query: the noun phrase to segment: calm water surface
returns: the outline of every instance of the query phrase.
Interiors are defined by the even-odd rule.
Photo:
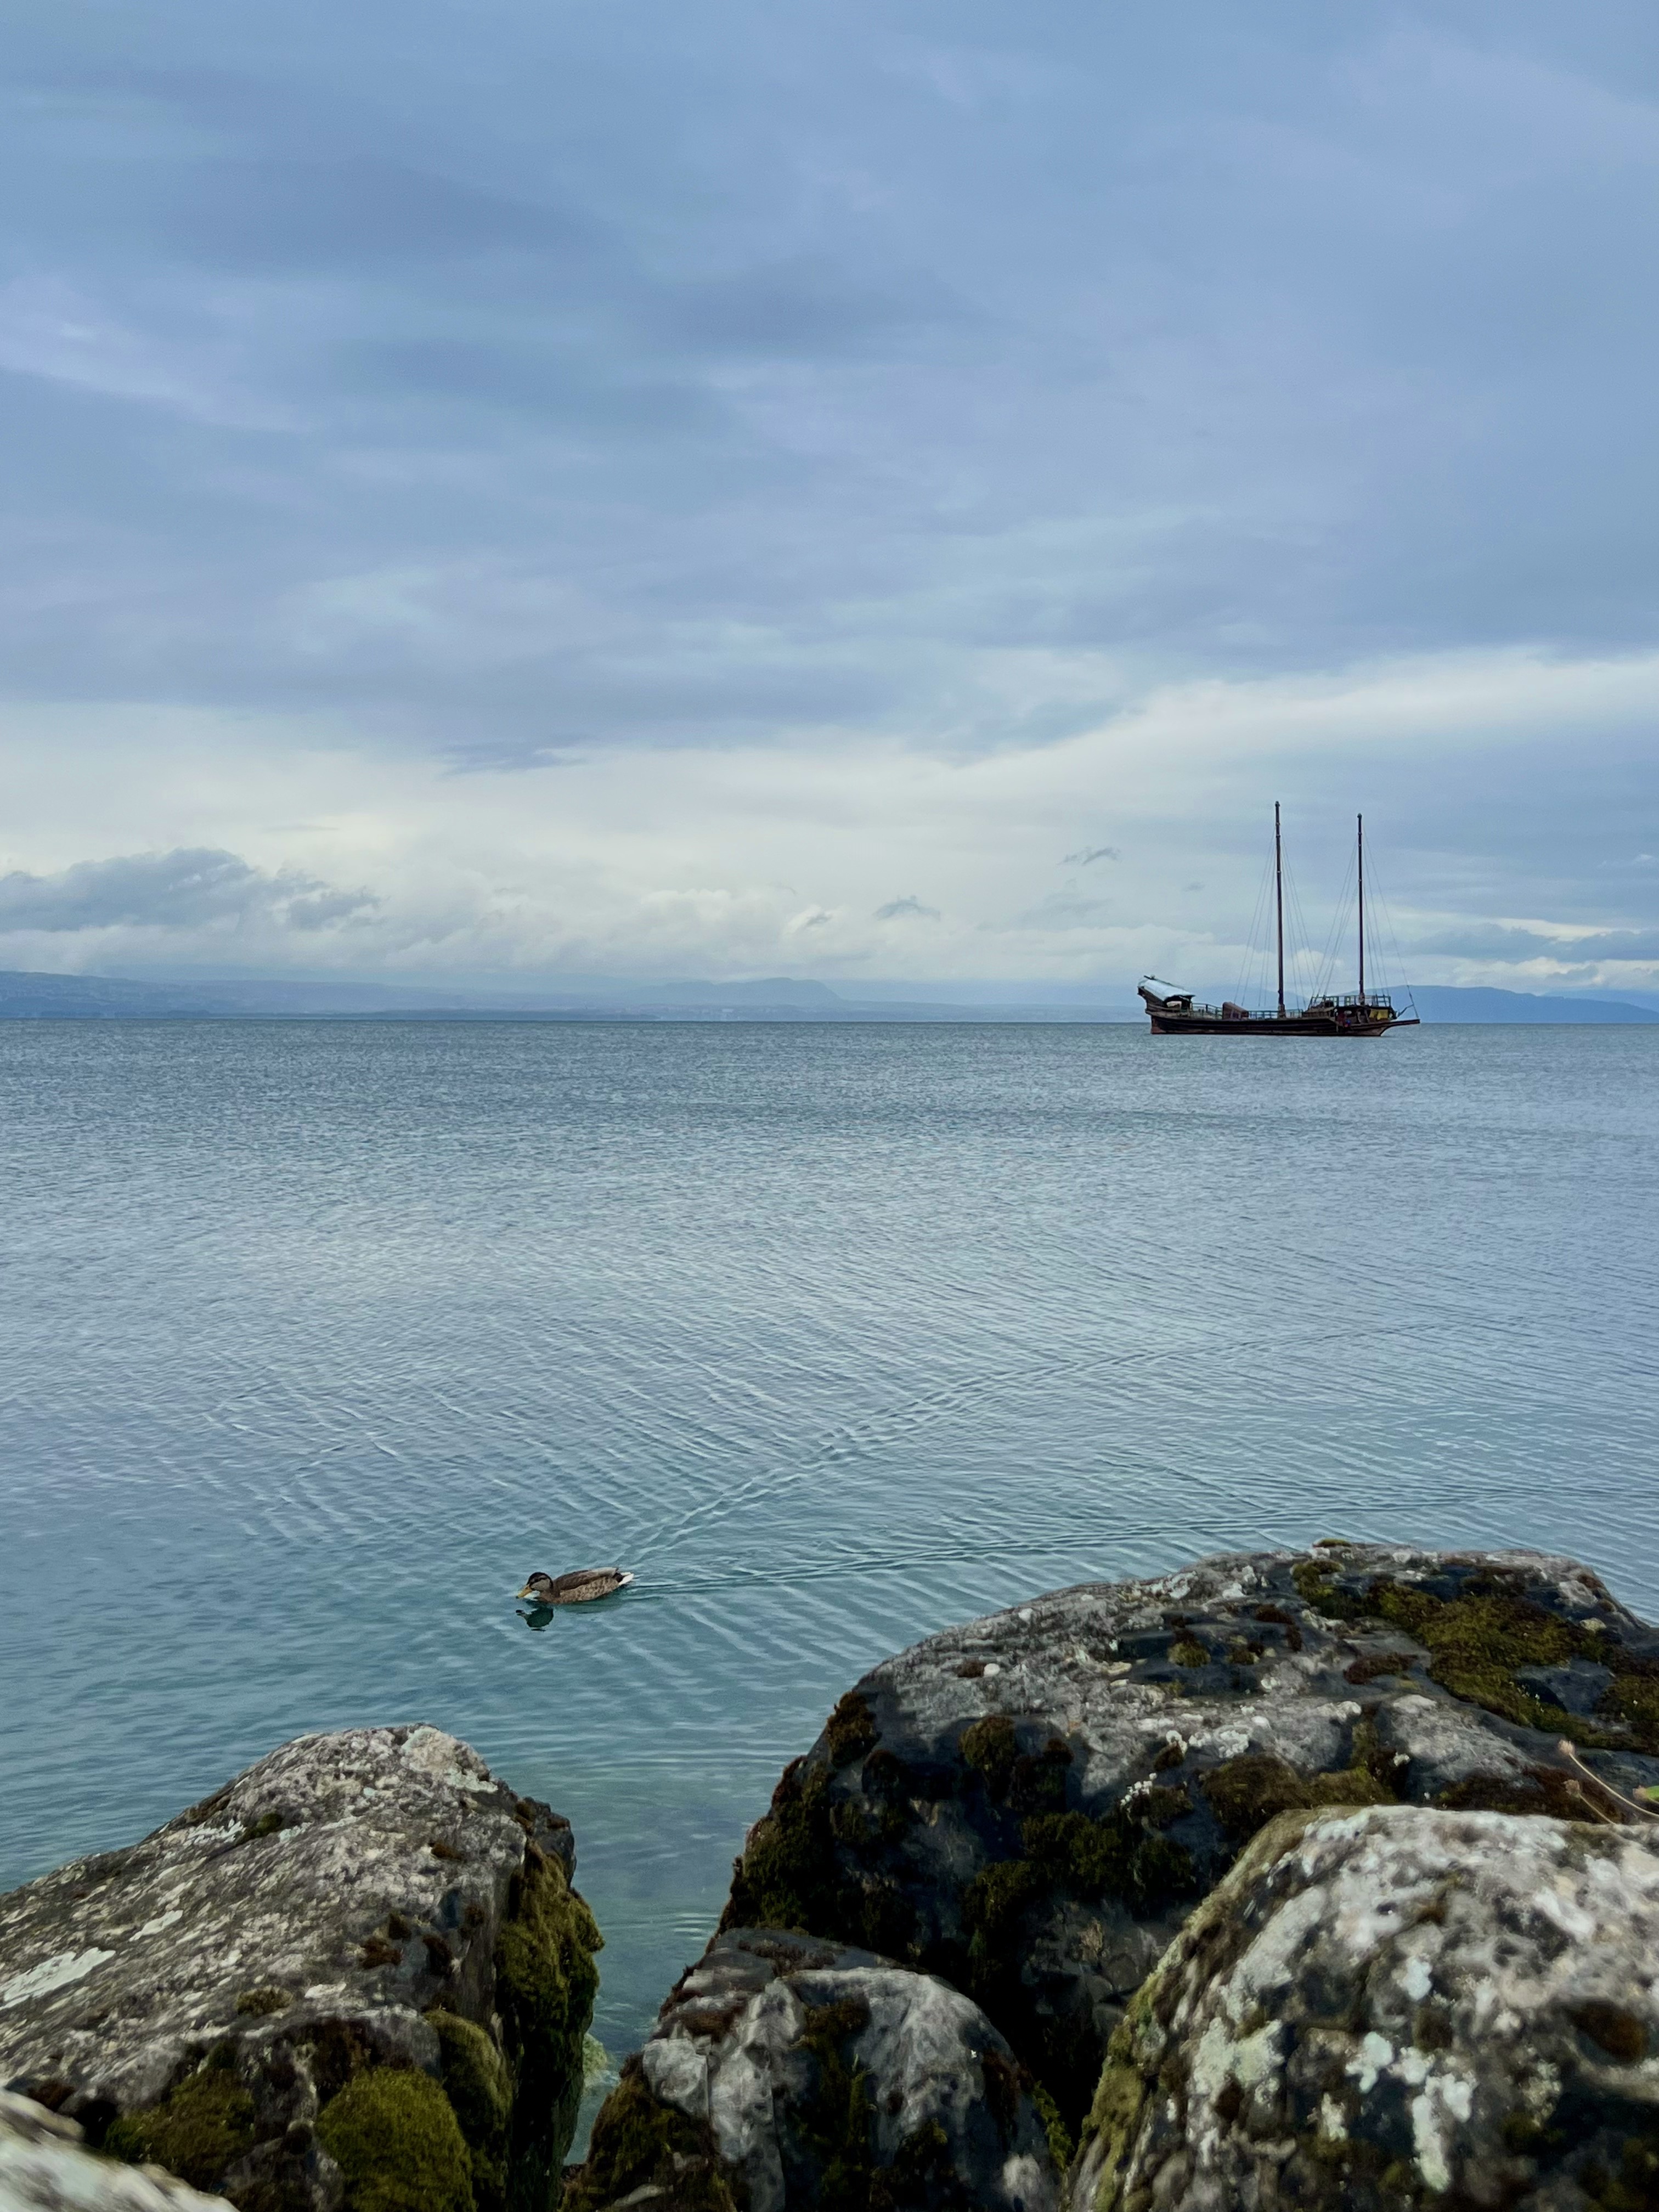
[[[711,1929],[744,1829],[838,1694],[873,1660],[943,1625],[1074,1579],[1156,1571],[1217,1548],[1342,1535],[1559,1547],[1592,1562],[1639,1611],[1659,1612],[1655,1389],[1659,1029],[1425,1028],[1374,1043],[1152,1038],[1124,1028],[9,1024],[0,1024],[0,1887],[141,1833],[289,1735],[353,1723],[431,1720],[575,1821],[581,1881],[608,1937],[597,2031],[623,2052]],[[622,1600],[529,1631],[509,1596],[531,1569],[615,1559],[639,1573]]]

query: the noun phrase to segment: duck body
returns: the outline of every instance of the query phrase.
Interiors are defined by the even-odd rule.
[[[635,1581],[632,1573],[614,1566],[570,1571],[554,1578],[541,1571],[531,1575],[516,1597],[529,1600],[536,1606],[549,1607],[592,1602],[613,1594]]]

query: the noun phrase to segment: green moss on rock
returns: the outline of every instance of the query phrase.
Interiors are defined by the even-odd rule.
[[[495,1948],[496,2002],[514,2078],[510,2203],[526,2212],[542,2212],[556,2191],[563,2157],[572,2138],[583,2077],[583,2044],[599,1982],[592,1958],[603,1942],[587,1905],[570,1887],[561,1863],[529,1843]]]
[[[1395,1793],[1363,1763],[1331,1772],[1305,1775],[1273,1754],[1249,1752],[1218,1765],[1198,1778],[1224,1836],[1234,1844],[1246,1841],[1280,1813],[1339,1806],[1359,1806],[1395,1802]]]
[[[104,2150],[130,2163],[155,2163],[202,2191],[217,2190],[228,2169],[252,2148],[255,2137],[254,2101],[236,2075],[229,2050],[222,2046],[202,2068],[175,2085],[156,2106],[123,2116],[113,2122],[104,2136]]]
[[[1073,1755],[1068,1746],[1058,1736],[1050,1736],[1040,1751],[1019,1757],[1014,1764],[1007,1787],[1007,1805],[1014,1814],[1064,1810],[1066,1800],[1067,1778],[1073,1765]]]
[[[767,1815],[757,1824],[742,1857],[734,1863],[732,1890],[720,1924],[722,1929],[769,1926],[809,1932],[904,1959],[913,1954],[916,1921],[915,1910],[890,1878],[879,1871],[848,1879],[837,1856],[837,1843],[861,1856],[878,1850],[900,1838],[909,1823],[902,1808],[887,1806],[874,1819],[855,1805],[831,1802],[830,1772],[797,1761],[781,1777]]]
[[[1019,1753],[1012,1722],[1000,1714],[982,1718],[967,1727],[961,1740],[961,1755],[969,1768],[981,1778],[988,1794],[998,1802],[1006,1796]]]
[[[476,2212],[503,2212],[507,2201],[514,2087],[511,2074],[503,2056],[488,2034],[476,2024],[447,2012],[434,2012],[428,2016],[439,2038],[443,2085],[468,2148]]]
[[[1099,2138],[1099,2179],[1092,2205],[1079,2206],[1077,2212],[1116,2212],[1123,2174],[1139,2127],[1150,2087],[1133,2057],[1133,2033],[1127,2024],[1115,2032],[1082,2134],[1081,2147],[1085,2148]]]
[[[870,2007],[862,1998],[852,1997],[807,2010],[801,2040],[817,2063],[813,2092],[800,2112],[802,2133],[811,2149],[817,2176],[815,2201],[823,2212],[867,2212],[874,2166],[872,2103],[866,2069],[846,2054],[844,2045],[870,2024]]]
[[[847,1692],[837,1703],[824,1732],[832,1765],[838,1769],[866,1755],[875,1747],[878,1733],[867,1699],[857,1691]]]
[[[471,2160],[457,2118],[443,2089],[427,2075],[410,2069],[381,2068],[358,2075],[325,2106],[316,2123],[319,2140],[340,2168],[345,2184],[344,2212],[474,2212]]]
[[[1060,1887],[1085,1902],[1109,1896],[1120,1899],[1140,1914],[1157,1911],[1194,1892],[1197,1881],[1191,1857],[1183,1847],[1157,1832],[1155,1824],[1165,1817],[1180,1817],[1166,1801],[1179,1798],[1182,1810],[1191,1809],[1184,1792],[1161,1790],[1147,1793],[1145,1803],[1152,1820],[1136,1817],[1137,1808],[1121,1807],[1099,1820],[1078,1813],[1038,1816],[1023,1824],[1022,1838],[1028,1857],[1044,1876],[1043,1887]]]
[[[1452,1694],[1522,1726],[1553,1734],[1568,1728],[1581,1744],[1607,1748],[1624,1744],[1659,1755],[1659,1660],[1628,1649],[1599,1621],[1589,1626],[1565,1619],[1527,1595],[1527,1577],[1519,1571],[1494,1566],[1467,1572],[1446,1595],[1382,1575],[1349,1589],[1340,1585],[1340,1555],[1297,1561],[1291,1574],[1303,1600],[1328,1619],[1379,1619],[1407,1632],[1428,1650],[1430,1677]],[[1522,1668],[1564,1665],[1584,1658],[1610,1670],[1613,1677],[1598,1706],[1595,1723],[1571,1723],[1563,1708],[1518,1678]],[[1354,1662],[1346,1678],[1358,1685],[1383,1671],[1386,1656]]]
[[[586,2161],[570,2179],[560,2212],[597,2212],[647,2188],[662,2191],[661,2202],[678,2212],[742,2212],[739,2198],[720,2164],[711,2128],[656,2100],[645,2080],[637,2054],[625,2062],[618,2085],[603,2106],[595,2122]]]
[[[822,1768],[802,1772],[804,1762],[797,1761],[786,1770],[775,1791],[770,1809],[757,1825],[741,1858],[734,1865],[732,1887],[720,1926],[769,1926],[826,1934],[836,1934],[835,1902],[838,1877],[829,1795],[829,1776]]]
[[[1370,1597],[1379,1616],[1407,1631],[1431,1650],[1430,1675],[1453,1694],[1525,1726],[1542,1729],[1559,1729],[1565,1717],[1559,1706],[1546,1702],[1516,1681],[1516,1668],[1529,1665],[1564,1663],[1576,1656],[1586,1639],[1575,1627],[1528,1600],[1507,1594],[1467,1595],[1443,1601],[1421,1590],[1380,1579]]]
[[[267,1985],[244,1991],[237,1996],[235,2009],[239,2014],[252,2016],[270,2015],[286,2008],[294,2002],[291,1992],[279,1986]]]
[[[1334,1561],[1307,1559],[1299,1561],[1291,1568],[1291,1579],[1300,1598],[1325,1619],[1355,1620],[1364,1617],[1369,1608],[1363,1602],[1339,1588],[1334,1576]]]
[[[1068,2170],[1076,2148],[1072,2135],[1053,2096],[1041,2081],[1030,2082],[1031,2100],[1044,2129],[1050,2154],[1057,2172],[1063,2176]]]

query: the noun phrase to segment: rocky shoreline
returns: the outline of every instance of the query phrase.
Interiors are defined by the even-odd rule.
[[[1160,1578],[1067,1589],[928,1639],[876,1668],[846,1694],[744,1843],[719,1930],[598,2116],[585,2163],[566,2172],[600,1936],[577,1890],[568,1824],[495,1778],[468,1747],[432,1729],[362,1729],[291,1743],[131,1849],[77,1862],[0,1901],[0,2204],[139,2208],[133,2187],[215,2191],[248,2212],[518,2212],[684,2207],[690,2212],[987,2206],[1011,2212],[1470,2205],[1614,2212],[1659,2205],[1659,1844],[1644,1792],[1659,1790],[1659,1638],[1576,1562],[1521,1552],[1454,1554],[1329,1542],[1310,1552],[1224,1555]],[[42,2177],[55,2161],[80,2161],[56,2198]]]

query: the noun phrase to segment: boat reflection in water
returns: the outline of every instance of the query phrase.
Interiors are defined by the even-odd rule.
[[[1351,994],[1317,994],[1301,1008],[1287,1007],[1285,990],[1283,859],[1279,805],[1274,803],[1274,903],[1277,948],[1277,1006],[1273,1009],[1253,1011],[1228,1000],[1219,1006],[1195,1005],[1194,994],[1164,985],[1154,989],[1158,978],[1147,977],[1138,987],[1155,1034],[1204,1034],[1343,1036],[1379,1036],[1394,1027],[1418,1024],[1416,1012],[1396,1011],[1390,993],[1365,989],[1365,900],[1362,817],[1358,818],[1356,847],[1358,922],[1358,991]]]

